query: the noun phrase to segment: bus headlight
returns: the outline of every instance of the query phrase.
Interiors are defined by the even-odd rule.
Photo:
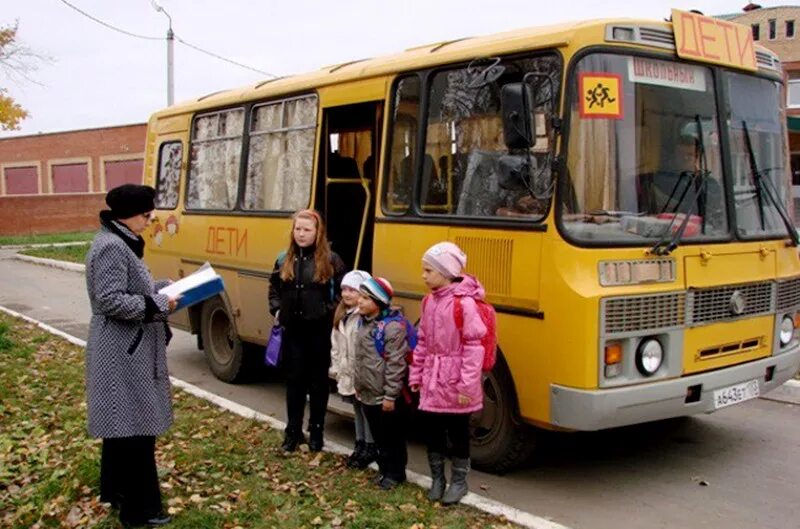
[[[787,346],[792,340],[794,333],[794,322],[792,318],[788,316],[784,316],[781,322],[779,332],[779,338],[781,347]]]
[[[636,352],[635,359],[636,367],[641,374],[647,377],[652,376],[661,367],[664,356],[663,347],[657,339],[651,338],[646,338],[639,345]]]

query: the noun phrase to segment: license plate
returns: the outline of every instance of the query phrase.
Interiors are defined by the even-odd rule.
[[[759,395],[759,387],[757,379],[742,383],[714,391],[714,401],[715,409],[719,409],[725,407],[758,397]]]

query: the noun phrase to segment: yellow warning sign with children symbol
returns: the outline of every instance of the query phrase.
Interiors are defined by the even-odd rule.
[[[585,72],[579,75],[580,111],[581,118],[623,119],[623,99],[621,74]]]

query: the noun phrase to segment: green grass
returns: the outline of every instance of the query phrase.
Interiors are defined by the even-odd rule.
[[[422,529],[512,527],[508,522],[461,505],[447,508],[428,502],[422,489],[406,484],[388,493],[379,490],[369,482],[375,473],[347,470],[341,456],[300,452],[286,456],[279,449],[282,435],[265,424],[235,416],[179,390],[174,390],[176,423],[157,443],[157,458],[165,505],[174,516],[171,529],[300,528],[411,528]],[[83,384],[83,349],[40,331],[36,326],[0,314],[0,470],[0,527],[19,528],[96,527],[105,529],[118,528],[116,513],[98,501],[99,458],[100,442],[87,436]]]
[[[0,246],[7,245],[49,244],[67,242],[91,241],[94,236],[95,232],[78,232],[55,234],[29,235],[21,236],[0,236]]]
[[[89,244],[81,245],[57,247],[52,246],[48,247],[35,248],[19,251],[20,254],[46,258],[77,263],[85,263],[87,254],[89,250]]]

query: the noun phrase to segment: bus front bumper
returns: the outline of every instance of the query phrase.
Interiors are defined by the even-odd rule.
[[[595,390],[584,390],[551,384],[550,395],[551,424],[561,428],[586,431],[596,430],[700,413],[709,413],[716,411],[713,391],[757,379],[760,396],[791,379],[800,369],[800,346],[796,346],[782,354],[714,371],[668,380],[618,388]],[[688,387],[702,385],[699,401],[686,403]],[[765,377],[769,367],[774,367],[773,378],[767,383]]]

